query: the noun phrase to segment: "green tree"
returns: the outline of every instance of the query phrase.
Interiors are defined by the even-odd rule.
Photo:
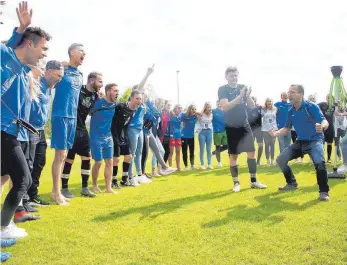
[[[133,88],[128,88],[128,90],[127,88],[123,94],[122,93],[119,99],[119,102],[127,102],[130,96],[132,89]]]

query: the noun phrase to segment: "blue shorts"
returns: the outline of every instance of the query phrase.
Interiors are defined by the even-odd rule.
[[[51,123],[52,125],[51,144],[51,148],[57,149],[60,150],[67,150],[72,148],[74,141],[76,129],[76,123],[77,119],[73,118],[59,117],[52,117]]]
[[[105,138],[93,139],[91,136],[91,152],[92,158],[96,161],[101,161],[104,159],[112,159],[113,157],[114,146],[112,136]]]

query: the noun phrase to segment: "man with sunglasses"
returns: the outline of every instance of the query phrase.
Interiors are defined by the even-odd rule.
[[[322,201],[329,201],[329,190],[327,172],[324,157],[324,149],[323,145],[324,137],[323,130],[326,130],[330,126],[317,105],[303,99],[304,95],[304,89],[302,85],[291,85],[288,94],[292,106],[289,110],[287,120],[283,128],[277,131],[270,131],[269,133],[274,137],[287,134],[291,130],[291,126],[295,127],[298,136],[296,141],[282,152],[277,159],[277,163],[284,175],[287,183],[284,187],[279,187],[280,191],[296,190],[298,186],[297,182],[291,169],[288,164],[288,162],[305,154],[309,154],[315,166],[320,195],[319,198]]]

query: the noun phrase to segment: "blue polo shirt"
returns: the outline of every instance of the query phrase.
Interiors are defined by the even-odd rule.
[[[186,113],[182,113],[181,118],[183,124],[183,128],[181,132],[181,137],[184,138],[190,138],[188,139],[194,138],[195,125],[197,120],[197,115],[191,115],[187,116]]]
[[[17,123],[14,121],[19,118],[29,122],[29,118],[31,101],[29,90],[29,79],[27,74],[30,70],[30,68],[22,64],[17,57],[13,49],[7,47],[2,43],[0,47],[1,51],[1,99],[5,104],[1,103],[1,130],[17,138],[19,129]]]
[[[299,109],[297,110],[293,107],[289,110],[286,122],[284,126],[286,128],[290,128],[294,126],[298,136],[297,140],[308,140],[310,141],[323,140],[324,136],[323,132],[321,133],[317,133],[315,128],[315,124],[318,123],[320,124],[325,118],[320,109],[317,105],[312,103],[308,101],[303,100],[301,105]]]
[[[101,140],[110,137],[112,137],[111,129],[111,125],[117,103],[109,103],[103,98],[99,98],[95,103],[92,109],[92,112],[90,124],[90,138],[94,140]]]
[[[279,129],[283,128],[286,122],[289,109],[293,106],[291,104],[285,101],[281,101],[274,104],[274,105],[277,109],[276,119],[277,123],[277,125],[278,129]]]
[[[224,115],[224,111],[220,109],[217,108],[212,110],[213,117],[212,121],[213,131],[214,133],[218,133],[225,132],[225,126]]]
[[[144,117],[146,110],[143,104],[141,104],[137,109],[135,113],[135,114],[131,120],[129,124],[129,128],[134,128],[140,130],[144,129],[143,128],[144,121]]]
[[[50,106],[50,102],[52,94],[52,90],[48,85],[48,84],[45,78],[41,78],[40,83],[40,90],[41,92],[38,96],[38,101],[32,101],[31,107],[30,118],[29,120],[32,125],[38,130],[43,130],[46,123],[47,123],[49,116]]]
[[[169,127],[170,133],[170,138],[176,139],[180,139],[181,137],[181,120],[182,114],[181,114],[177,116],[172,116],[169,121],[169,123],[170,129]]]
[[[62,79],[56,86],[55,90],[55,94],[52,107],[52,117],[59,117],[72,118],[77,119],[77,114],[78,102],[80,91],[82,87],[83,77],[82,79],[82,74],[76,67],[68,66],[64,71],[64,75]]]

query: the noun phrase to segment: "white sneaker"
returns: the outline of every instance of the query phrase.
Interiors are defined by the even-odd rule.
[[[272,161],[271,165],[274,166],[276,166],[276,162],[274,161]]]
[[[153,182],[151,180],[144,175],[142,175],[138,177],[138,182],[141,184],[147,184]]]
[[[232,190],[234,192],[240,192],[240,184],[235,184]]]
[[[140,185],[136,179],[135,178],[137,177],[132,177],[134,178],[130,178],[129,181],[130,186],[136,187],[140,186]]]
[[[185,169],[186,171],[190,171],[191,169],[187,166]]]
[[[198,168],[194,165],[191,167],[193,171],[194,170]]]
[[[170,168],[170,167],[166,169],[162,169],[161,173],[162,173],[163,176],[169,175],[170,174],[178,170],[176,169],[178,168],[173,169],[175,168]]]
[[[267,160],[267,166],[271,166],[270,160]]]
[[[304,159],[302,157],[300,160],[300,163],[304,163]]]
[[[294,162],[294,164],[297,164],[298,163],[298,159],[295,159]]]
[[[218,163],[218,168],[222,168],[223,166],[221,162]]]
[[[25,230],[26,229],[17,227],[15,223],[11,220],[9,225],[8,226],[8,227],[13,228],[14,227],[25,232]]]
[[[266,189],[267,187],[267,186],[258,181],[256,182],[251,182],[250,188],[251,186],[251,188],[262,189]]]
[[[208,169],[213,169],[213,166],[212,165],[208,165]]]
[[[28,236],[28,233],[24,231],[23,230],[23,229],[18,228],[15,226],[7,226],[6,228],[2,229],[1,230],[1,239],[16,239],[23,238]]]
[[[203,164],[200,168],[200,169],[205,170],[206,169],[204,165]]]
[[[337,172],[338,173],[347,173],[347,165],[346,164],[342,164],[338,167]]]
[[[155,171],[153,172],[152,172],[151,176],[154,177],[158,177],[162,175],[160,175]]]

